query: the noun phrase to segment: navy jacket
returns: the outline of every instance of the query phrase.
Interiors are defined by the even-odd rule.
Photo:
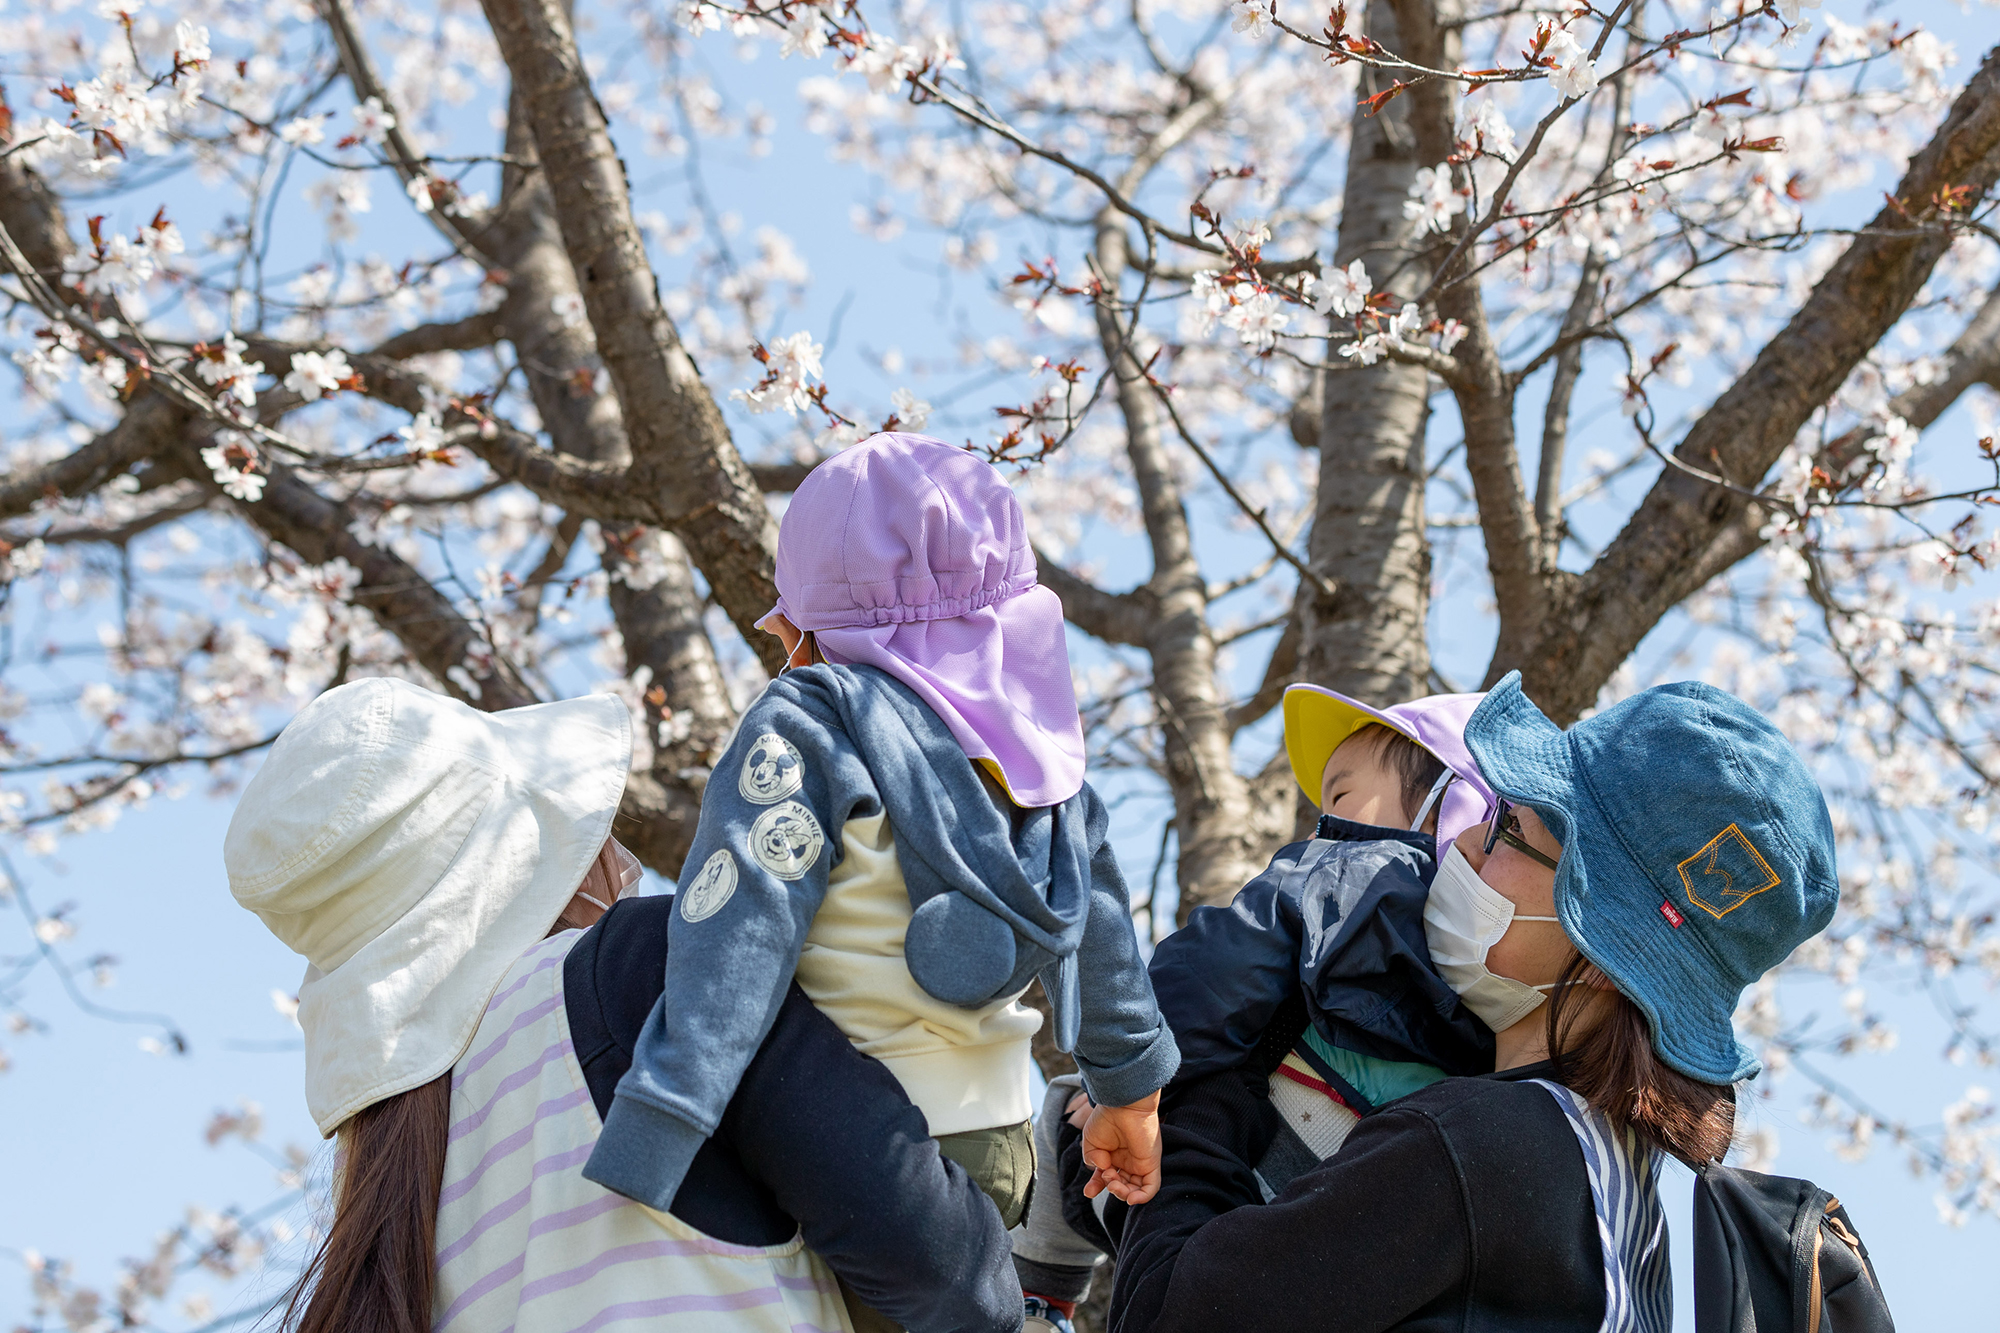
[[[887,813],[913,909],[904,958],[918,985],[937,999],[974,1008],[1019,992],[1038,976],[1051,1000],[1057,1045],[1072,1051],[1089,1092],[1099,1103],[1128,1104],[1167,1084],[1179,1062],[1174,1039],[1157,1008],[1133,928],[1126,889],[1108,839],[1108,815],[1088,785],[1063,805],[1006,814],[996,807],[961,745],[917,694],[879,669],[821,665],[784,673],[749,707],[704,792],[700,821],[679,885],[663,991],[648,1017],[584,1176],[654,1208],[667,1208],[783,1003],[850,819]]]
[[[1158,945],[1150,968],[1155,992],[1182,1054],[1181,1081],[1242,1065],[1287,999],[1303,990],[1310,1019],[1322,1037],[1335,1045],[1373,1058],[1433,1065],[1450,1075],[1476,1075],[1493,1069],[1493,1035],[1459,1000],[1430,962],[1422,914],[1436,867],[1434,839],[1427,835],[1322,816],[1313,839],[1284,847],[1229,905],[1197,908],[1186,926]]]
[[[1548,1091],[1526,1080],[1553,1076],[1547,1063],[1471,1078],[1451,1078],[1403,1098],[1357,1125],[1336,1155],[1295,1179],[1267,1204],[1251,1161],[1259,1160],[1280,1124],[1256,1068],[1177,1084],[1162,1105],[1163,1182],[1158,1195],[1123,1219],[1108,1327],[1115,1333],[1208,1333],[1228,1329],[1325,1333],[1595,1333],[1607,1325],[1604,1258],[1584,1155],[1563,1111]]]
[[[780,1246],[799,1234],[872,1307],[914,1333],[1014,1333],[1021,1328],[1021,1293],[1000,1217],[978,1185],[957,1165],[943,1159],[921,1114],[886,1067],[861,1052],[792,984],[763,1046],[750,1061],[715,1134],[702,1144],[670,1206],[672,1214],[718,1240],[746,1246]],[[573,946],[564,963],[564,1004],[575,1054],[600,1117],[606,1114],[662,983],[674,900],[654,897],[620,902]]]

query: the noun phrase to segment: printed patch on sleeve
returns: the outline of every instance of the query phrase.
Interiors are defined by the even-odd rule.
[[[802,877],[818,859],[824,844],[823,833],[812,811],[796,801],[787,800],[762,812],[753,824],[749,836],[751,854],[758,864],[780,879],[794,881]]]
[[[733,894],[738,884],[738,868],[734,857],[728,849],[719,849],[709,857],[693,880],[679,891],[681,916],[689,922],[698,922],[712,916],[724,906]]]
[[[1691,903],[1718,918],[1737,908],[1750,898],[1777,886],[1782,880],[1736,824],[1730,824],[1694,855],[1679,863],[1678,869]]]
[[[745,758],[739,781],[739,792],[747,800],[758,805],[770,805],[789,797],[800,789],[803,773],[801,756],[789,742],[775,733],[766,733],[757,737]]]

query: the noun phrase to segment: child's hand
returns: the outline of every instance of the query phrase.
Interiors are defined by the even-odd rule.
[[[1085,1185],[1085,1196],[1093,1198],[1106,1189],[1128,1205],[1135,1206],[1152,1199],[1161,1184],[1161,1151],[1158,1118],[1159,1092],[1155,1092],[1141,1101],[1125,1107],[1095,1106],[1083,1126],[1082,1153],[1085,1164],[1093,1168],[1093,1178]]]

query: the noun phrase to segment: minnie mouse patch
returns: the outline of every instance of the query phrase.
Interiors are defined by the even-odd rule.
[[[751,855],[761,866],[779,879],[793,881],[802,877],[818,859],[824,844],[823,833],[813,812],[799,802],[788,800],[761,813],[751,827],[749,841]]]

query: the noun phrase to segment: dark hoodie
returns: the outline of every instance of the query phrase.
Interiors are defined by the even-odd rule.
[[[1126,889],[1107,839],[1108,816],[1088,785],[1063,805],[1005,815],[996,808],[961,745],[914,692],[876,668],[821,665],[784,673],[747,710],[704,795],[700,823],[682,874],[662,995],[652,1008],[584,1175],[652,1207],[666,1209],[780,1008],[841,848],[840,832],[849,820],[887,813],[914,912],[905,939],[905,960],[917,984],[937,999],[975,1009],[1019,992],[1039,975],[1051,998],[1058,1044],[1072,1052],[1095,1100],[1126,1105],[1165,1085],[1179,1063],[1174,1038],[1159,1014],[1133,932]]]
[[[860,1051],[792,984],[767,1039],[751,1061],[716,1133],[699,1150],[669,1211],[708,1236],[737,1246],[782,1246],[798,1235],[871,1307],[913,1333],[1020,1333],[1023,1307],[1006,1229],[986,1195],[958,1165],[943,1158],[923,1118],[888,1069]],[[617,1082],[630,1065],[636,1041],[660,988],[674,904],[670,897],[622,901],[580,938],[563,961],[563,998],[575,1054],[600,1117],[608,1114]]]
[[[1158,945],[1151,966],[1152,984],[1183,1056],[1179,1076],[1183,1081],[1242,1065],[1287,1000],[1303,992],[1312,1024],[1329,1043],[1374,1059],[1430,1065],[1449,1075],[1474,1075],[1492,1070],[1493,1035],[1461,1002],[1430,961],[1422,914],[1436,866],[1432,837],[1323,815],[1312,839],[1285,847],[1226,907],[1198,907],[1185,927]],[[1323,1067],[1321,1071],[1361,1113],[1373,1109],[1371,1100]]]

